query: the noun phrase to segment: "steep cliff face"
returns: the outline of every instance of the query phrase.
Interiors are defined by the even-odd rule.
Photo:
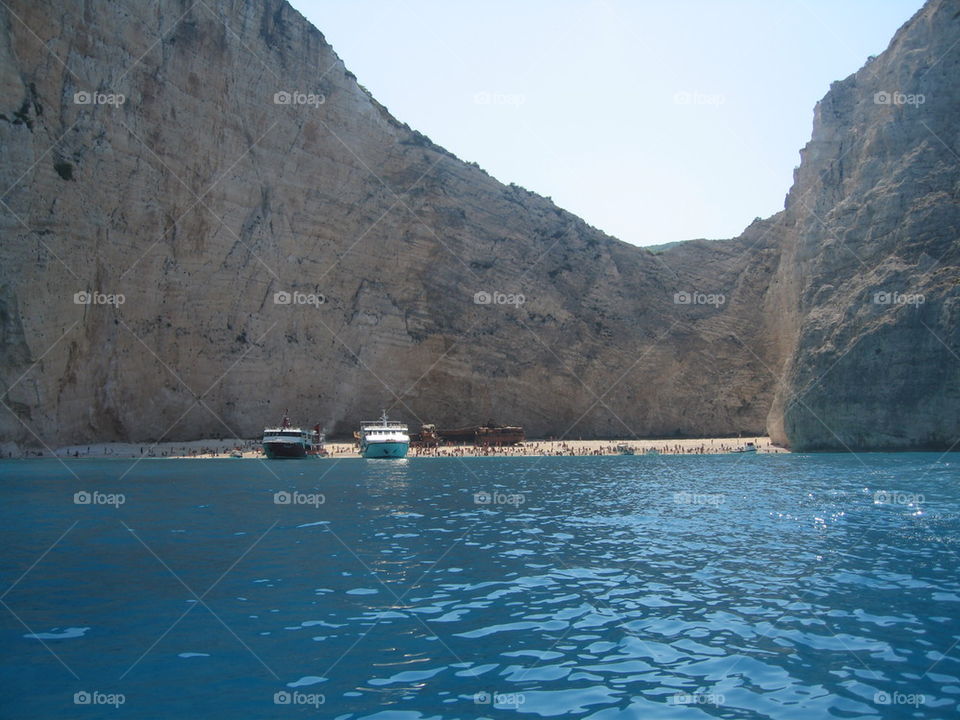
[[[899,32],[886,52],[831,89],[815,110],[814,129],[784,211],[726,242],[686,242],[655,255],[608,237],[540,196],[499,182],[397,121],[359,85],[320,34],[282,0],[251,0],[57,3],[17,0],[0,9],[0,229],[0,323],[1,439],[26,444],[254,435],[283,410],[342,434],[387,406],[397,418],[446,424],[494,419],[524,424],[532,435],[582,436],[701,435],[764,431],[795,448],[948,447],[960,435],[957,279],[960,125],[957,99],[960,25],[958,0],[932,0]]]
[[[761,432],[772,397],[773,379],[765,367],[779,365],[763,336],[762,296],[779,258],[775,235],[757,227],[728,244],[693,243],[657,256],[606,236],[538,195],[500,183],[398,122],[360,87],[321,35],[283,1],[53,3],[19,1],[0,9],[0,133],[3,187],[0,310],[2,324],[3,438],[29,444],[129,439],[136,441],[227,435],[254,436],[285,409],[342,434],[388,406],[399,419],[443,423],[498,420],[523,423],[532,435],[611,436]]]
[[[783,338],[788,360],[768,421],[773,437],[798,449],[950,448],[960,437],[960,300],[958,296],[960,243],[960,4],[954,0],[932,0],[898,32],[887,50],[855,74],[834,84],[815,110],[814,130],[776,229],[783,250],[768,302],[784,316]]]

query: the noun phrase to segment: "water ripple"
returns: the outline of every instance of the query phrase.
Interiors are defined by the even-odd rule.
[[[16,579],[64,528],[80,517],[74,542],[51,553],[5,600],[40,632],[15,633],[17,662],[4,665],[5,687],[31,687],[34,716],[56,716],[72,709],[50,672],[57,662],[35,639],[55,646],[65,662],[112,683],[155,642],[124,682],[129,717],[185,714],[281,717],[275,696],[318,705],[290,709],[346,720],[503,717],[508,711],[538,717],[669,718],[951,717],[960,702],[960,605],[960,466],[921,454],[863,456],[663,457],[436,460],[375,463],[249,464],[249,477],[236,483],[237,462],[140,463],[128,476],[122,517],[186,584],[209,595],[183,616],[185,588],[123,531],[52,498],[68,497],[77,481],[50,479],[56,468],[37,461],[5,479],[5,573]],[[127,465],[89,460],[76,470],[91,487],[106,487]],[[278,472],[282,487],[324,494],[322,506],[272,505]],[[525,499],[522,504],[476,504],[480,491]],[[156,692],[160,685],[190,688],[190,706]],[[21,697],[5,690],[0,700],[24,715]],[[161,481],[173,466],[184,469],[175,486]],[[149,713],[131,700],[139,695],[155,703]]]

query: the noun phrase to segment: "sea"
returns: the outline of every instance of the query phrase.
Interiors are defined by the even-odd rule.
[[[113,459],[0,461],[0,718],[319,718],[397,720],[500,718],[797,718],[956,718],[960,694],[960,470],[956,454],[844,454],[471,458],[385,460]]]

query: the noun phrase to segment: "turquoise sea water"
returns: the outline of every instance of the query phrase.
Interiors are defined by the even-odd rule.
[[[398,461],[106,460],[0,462],[0,593],[0,718],[370,718],[400,720],[494,717],[633,718],[957,718],[960,695],[960,470],[954,457],[931,454],[428,459]]]

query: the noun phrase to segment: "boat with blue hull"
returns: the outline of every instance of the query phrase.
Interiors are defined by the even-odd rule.
[[[402,458],[406,456],[409,448],[410,439],[408,427],[405,423],[389,421],[385,410],[379,420],[362,422],[359,433],[360,453],[365,458]]]

